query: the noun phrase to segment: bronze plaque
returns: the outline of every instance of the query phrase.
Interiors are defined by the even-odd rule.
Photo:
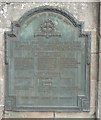
[[[6,74],[6,91],[5,108],[6,110],[21,111],[89,111],[89,65],[90,59],[89,53],[90,49],[89,34],[82,32],[82,24],[73,18],[69,13],[56,8],[52,8],[48,6],[49,7],[43,7],[32,10],[26,14],[16,22],[12,22],[12,28],[11,32],[5,32],[5,52]]]

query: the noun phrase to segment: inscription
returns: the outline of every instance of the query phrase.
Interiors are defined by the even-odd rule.
[[[58,41],[53,44],[54,43],[47,43],[49,44],[43,43],[42,44],[37,41],[36,40],[36,44],[35,41],[31,41],[27,42],[28,41],[24,42],[16,41],[15,44],[15,49],[18,50],[23,50],[23,49],[27,50],[31,50],[32,49],[36,51],[48,51],[46,50],[51,51],[51,50],[54,51],[58,51],[71,50],[72,51],[77,50],[81,50],[81,42],[77,41],[76,41],[68,42],[70,41],[67,42],[63,41],[65,42],[60,42]]]
[[[34,47],[33,46],[31,43],[25,42],[16,41],[15,44],[15,50],[30,50]]]
[[[14,61],[14,65],[15,69],[29,69],[33,68],[33,58],[23,57],[15,57]]]
[[[50,77],[48,76],[55,77],[57,76],[60,75],[60,72],[48,71],[38,71],[34,74],[38,76],[38,77],[43,76],[41,77],[46,76],[47,76]]]
[[[47,58],[44,57],[42,58],[38,58],[38,70],[52,70],[56,69],[56,58],[51,58],[47,57],[49,58],[45,57]]]
[[[20,77],[18,76],[13,78],[18,79],[22,80],[20,79],[24,80],[22,79],[28,80],[29,78],[29,80],[33,78],[29,77],[20,76],[22,77]]]
[[[64,68],[77,68],[80,63],[81,62],[79,62],[74,58],[61,58],[60,63],[61,67]]]
[[[39,92],[42,92],[40,93],[44,92],[45,95],[46,93],[49,94],[51,92],[52,88],[52,80],[50,79],[40,79],[39,82],[38,86],[39,84]]]
[[[30,98],[35,99],[72,99],[74,97],[65,97],[59,96],[61,97],[53,97],[51,96],[47,97],[43,97],[35,96]],[[20,98],[25,99],[30,99],[26,96],[23,96]]]

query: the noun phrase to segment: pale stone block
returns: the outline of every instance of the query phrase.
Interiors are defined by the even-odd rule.
[[[3,29],[0,29],[0,105],[3,105],[4,103],[4,33]]]
[[[99,42],[97,38],[97,32],[95,31],[91,31],[91,53],[98,53],[98,42]]]
[[[101,89],[100,91],[101,87],[101,81],[99,81],[98,84],[98,99],[101,100]]]
[[[98,54],[91,54],[91,58],[90,67],[90,79],[92,80],[96,80],[97,82],[98,71],[97,67],[98,69]]]
[[[95,114],[97,107],[97,87],[98,73],[98,54],[91,54],[91,58],[90,71],[90,114],[93,115]]]
[[[0,107],[0,120],[4,117],[4,116],[3,112],[4,108],[1,104]]]
[[[97,113],[99,118],[101,118],[101,113],[100,115],[101,111],[101,79],[98,83],[98,113]]]
[[[78,20],[79,18],[79,20],[84,22],[84,29],[94,29],[98,27],[98,22],[99,16],[98,12],[99,14],[98,10],[99,12],[99,3],[95,2],[97,3],[83,3],[79,4],[79,9],[78,7],[79,11],[78,9],[79,14],[78,12],[79,16]]]
[[[98,117],[101,118],[101,53],[99,53],[99,75],[98,88]]]
[[[6,110],[5,114],[5,118],[53,118],[53,112],[7,112]]]
[[[90,87],[90,115],[95,115],[97,107],[97,99],[98,101],[97,96],[97,80],[91,80]]]
[[[99,82],[101,82],[101,53],[99,53]]]
[[[101,36],[100,34],[99,43],[99,51],[101,54]],[[101,29],[100,30],[101,32]]]
[[[4,105],[4,88],[3,79],[0,79],[0,105]]]
[[[66,112],[68,113],[64,112],[65,113],[60,112],[56,112],[55,114],[55,118],[92,118],[96,117],[89,114],[91,113],[83,112],[85,113],[81,112],[74,112],[70,113]]]
[[[95,27],[95,29],[91,29],[87,28],[85,29],[84,30],[84,31],[89,33],[90,34],[90,38],[91,50],[92,55],[93,54],[97,54],[98,52],[98,45],[99,47],[98,42],[99,42],[97,30]]]

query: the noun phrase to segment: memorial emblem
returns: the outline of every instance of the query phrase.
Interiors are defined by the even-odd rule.
[[[73,18],[71,14],[65,11],[47,6],[34,9],[27,13],[16,22],[12,22],[12,30],[9,32],[5,32],[5,59],[6,73],[5,80],[6,78],[5,97],[5,110],[16,111],[89,111],[90,102],[89,85],[90,85],[89,80],[90,52],[90,37],[89,33],[82,32],[82,24]]]
[[[60,33],[55,30],[55,27],[53,22],[49,19],[47,19],[42,25],[41,23],[40,31],[34,34],[35,38],[37,36],[45,36],[46,38],[53,37],[51,36],[56,37],[60,37],[62,35]]]

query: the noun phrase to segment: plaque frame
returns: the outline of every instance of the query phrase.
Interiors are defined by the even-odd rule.
[[[87,32],[83,31],[84,27],[84,23],[79,21],[67,11],[57,7],[47,6],[42,6],[33,9],[24,14],[18,21],[13,21],[11,24],[11,31],[7,31],[4,33],[5,41],[5,110],[14,111],[45,111],[67,112],[83,112],[81,111],[85,112],[90,110],[90,62],[91,56],[90,57],[91,44],[91,37],[90,32]],[[9,96],[8,93],[8,84],[9,84],[7,79],[8,73],[8,60],[9,62],[8,53],[8,41],[12,39],[12,40],[16,40],[16,32],[23,22],[28,18],[35,14],[37,14],[42,12],[46,12],[49,11],[54,12],[61,15],[62,15],[71,21],[74,26],[79,28],[79,36],[82,37],[86,37],[87,54],[86,59],[86,96],[82,95],[78,96],[78,107],[73,107],[75,106],[69,107],[58,107],[60,106],[52,108],[50,107],[32,107],[22,107],[20,108],[16,107],[16,97],[14,96]]]

